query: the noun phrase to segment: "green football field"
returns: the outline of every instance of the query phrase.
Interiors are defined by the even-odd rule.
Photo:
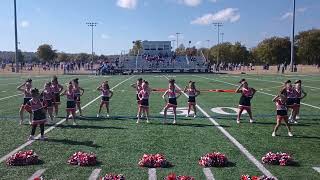
[[[57,179],[61,180],[70,179],[87,179],[95,169],[101,169],[99,178],[107,173],[124,174],[128,180],[148,180],[148,169],[139,167],[138,162],[143,154],[163,153],[174,166],[166,169],[156,169],[157,178],[162,179],[171,172],[181,175],[189,175],[198,180],[205,180],[206,177],[202,167],[198,165],[199,158],[206,153],[216,151],[225,153],[231,163],[228,167],[220,168],[210,168],[214,178],[218,180],[230,179],[238,180],[242,174],[259,175],[269,173],[281,180],[313,180],[320,179],[320,174],[313,167],[320,167],[320,98],[319,94],[320,86],[320,75],[289,75],[285,76],[275,75],[216,75],[210,74],[188,75],[169,74],[169,75],[105,76],[59,76],[60,83],[64,85],[73,78],[78,77],[81,87],[85,89],[85,93],[82,97],[82,103],[84,117],[78,119],[78,126],[66,125],[64,121],[65,111],[65,100],[63,96],[59,116],[55,121],[56,125],[46,126],[48,140],[25,144],[32,128],[27,123],[28,116],[25,112],[25,125],[20,126],[18,111],[23,98],[15,88],[29,77],[0,75],[0,156],[1,160],[0,171],[0,179],[27,179],[39,170],[45,170],[42,175],[47,179]],[[168,84],[167,78],[175,78],[178,86],[184,88],[190,80],[195,81],[198,90],[223,89],[235,89],[240,78],[246,78],[250,86],[258,90],[252,101],[253,113],[256,123],[249,124],[247,114],[243,116],[241,124],[236,124],[235,109],[241,95],[232,93],[202,92],[197,99],[197,103],[201,110],[196,118],[186,118],[187,99],[183,94],[178,100],[179,111],[176,125],[168,124],[162,124],[163,117],[161,113],[165,104],[161,92],[152,92],[150,99],[151,124],[143,122],[136,124],[136,114],[137,108],[134,89],[129,86],[139,77],[148,80],[152,88],[167,88]],[[309,94],[303,101],[299,123],[292,125],[294,137],[288,137],[285,126],[281,126],[276,137],[271,136],[272,131],[275,124],[275,106],[272,101],[273,95],[277,94],[283,82],[289,79],[294,80],[301,79],[303,83],[303,88]],[[40,165],[17,167],[10,167],[5,164],[5,157],[15,150],[30,150],[34,150],[42,161]],[[109,118],[96,118],[100,100],[96,87],[104,80],[109,80],[110,87],[114,87],[114,96],[110,102],[111,113]],[[297,163],[293,166],[285,166],[261,165],[261,157],[270,151],[277,152],[286,152],[292,155]],[[99,162],[96,167],[75,167],[67,164],[67,159],[76,151],[92,152],[96,154]],[[51,76],[33,76],[33,87],[42,88],[44,83],[50,80]]]

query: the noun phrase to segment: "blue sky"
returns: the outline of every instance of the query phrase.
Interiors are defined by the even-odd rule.
[[[207,46],[206,40],[210,40],[210,45],[217,44],[217,31],[210,23],[223,21],[224,25],[221,29],[224,34],[224,41],[234,42],[239,41],[250,47],[254,47],[262,39],[272,36],[290,36],[291,30],[291,22],[292,0],[17,0],[19,46],[24,51],[35,51],[40,44],[47,43],[53,45],[54,49],[68,53],[91,52],[91,29],[85,23],[91,21],[99,23],[94,31],[95,49],[96,54],[118,54],[123,50],[128,51],[132,45],[132,41],[137,39],[146,40],[171,40],[176,32],[183,33],[180,41],[186,45],[189,40],[198,47]],[[296,30],[300,31],[312,28],[320,28],[320,0],[296,0],[297,12]],[[14,50],[13,1],[13,0],[0,0],[0,51],[7,50]]]

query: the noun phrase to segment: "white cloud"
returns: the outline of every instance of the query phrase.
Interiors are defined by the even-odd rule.
[[[176,35],[170,35],[169,34],[168,39],[175,39],[176,37]]]
[[[308,9],[305,7],[303,8],[298,8],[297,11],[302,13],[306,11]]]
[[[208,0],[211,2],[216,3],[218,1],[216,0]]]
[[[109,35],[105,34],[101,34],[101,38],[104,39],[110,39],[111,37]]]
[[[30,25],[29,21],[23,20],[20,24],[21,27],[24,28],[31,26]]]
[[[221,22],[226,21],[235,22],[239,20],[240,18],[240,13],[239,13],[237,8],[227,8],[222,10],[221,10],[214,14],[208,13],[210,14],[206,14],[200,17],[195,19],[196,20],[191,21],[191,24],[208,25],[218,21]]]
[[[287,12],[281,16],[280,20],[284,20],[292,17],[293,15],[293,13],[291,12]],[[308,8],[304,7],[303,8],[299,8],[295,11],[297,11],[297,13],[302,13],[306,12]]]
[[[289,12],[285,13],[285,14],[281,16],[281,20],[284,20],[288,18],[293,16],[293,13],[292,12]]]
[[[200,3],[201,5],[202,0],[179,0],[183,2],[182,3],[188,6],[194,7],[199,5]]]
[[[117,0],[117,6],[121,7],[122,8],[131,9],[135,9],[137,5],[138,1],[137,3],[138,0]]]
[[[197,48],[201,46],[202,45],[202,41],[197,41],[195,44],[195,45]]]

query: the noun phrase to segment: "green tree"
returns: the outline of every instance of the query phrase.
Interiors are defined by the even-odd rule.
[[[267,63],[272,65],[273,64],[287,63],[288,64],[290,63],[291,45],[290,39],[287,37],[284,38],[280,37],[273,37],[266,39],[259,43],[257,47],[255,47],[252,51],[254,57],[258,62],[266,64]]]
[[[132,42],[133,44],[133,48],[131,49],[130,50],[129,54],[132,55],[137,55],[139,51],[140,54],[143,48],[142,45],[142,41],[141,40],[137,40]]]
[[[186,49],[184,45],[182,44],[178,45],[180,46],[175,50],[176,55],[177,55],[181,56],[186,55]]]
[[[51,45],[45,44],[41,45],[40,45],[37,50],[37,55],[39,58],[40,59],[46,62],[52,62],[57,56],[56,50],[53,50]]]
[[[20,49],[18,49],[17,54],[17,59],[19,63],[23,63],[24,61],[24,59],[25,57]]]
[[[320,29],[311,29],[313,30],[304,31],[299,33],[296,37],[296,44],[298,48],[297,51],[298,62],[304,64],[320,64]]]
[[[62,52],[60,53],[58,53],[57,56],[57,60],[58,62],[62,62],[70,60],[70,58],[66,53]]]

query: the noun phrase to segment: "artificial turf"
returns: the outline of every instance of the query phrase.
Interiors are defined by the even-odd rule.
[[[83,111],[85,117],[78,119],[78,126],[62,124],[47,134],[49,140],[44,142],[37,141],[24,149],[32,149],[38,154],[43,162],[39,165],[22,167],[7,167],[4,162],[0,165],[0,173],[1,179],[28,179],[36,170],[46,168],[44,175],[47,179],[87,179],[94,168],[102,168],[101,175],[112,172],[124,174],[129,179],[148,179],[147,169],[139,167],[137,163],[144,153],[163,153],[174,166],[166,169],[157,169],[158,179],[162,179],[171,172],[183,175],[189,175],[199,179],[205,179],[202,169],[198,164],[198,158],[208,152],[217,151],[224,152],[232,163],[229,167],[221,168],[211,168],[216,179],[239,179],[242,174],[262,175],[262,173],[204,116],[199,111],[197,119],[179,116],[177,125],[163,125],[161,112],[164,106],[164,102],[159,92],[152,93],[150,100],[151,124],[143,123],[135,124],[136,109],[135,92],[130,86],[139,76],[147,80],[152,88],[164,88],[168,86],[167,79],[161,75],[144,75],[133,77],[114,89],[114,96],[110,103],[111,109],[110,118],[96,118],[100,99],[87,106]],[[272,96],[264,94],[258,92],[252,101],[256,123],[252,124],[248,123],[248,117],[244,115],[241,125],[235,124],[235,115],[223,115],[212,112],[210,108],[219,107],[237,107],[239,95],[230,93],[214,93],[202,92],[197,99],[197,104],[201,107],[246,148],[258,161],[266,153],[270,151],[280,151],[290,153],[297,162],[296,166],[285,167],[265,165],[268,170],[279,179],[317,179],[320,175],[311,168],[320,165],[320,144],[319,121],[320,109],[302,105],[301,110],[301,119],[298,125],[292,125],[294,137],[287,137],[286,130],[283,125],[279,131],[280,137],[271,137],[272,129],[275,123],[275,107],[271,100]],[[177,86],[184,87],[190,79],[195,81],[198,89],[234,89],[240,78],[248,78],[249,85],[260,91],[270,94],[276,94],[282,82],[287,79],[303,79],[304,90],[309,94],[302,102],[318,107],[320,106],[317,90],[319,86],[320,76],[315,75],[311,76],[241,75],[212,75],[208,74],[196,75],[167,75],[167,77],[176,79]],[[8,98],[0,101],[1,127],[0,157],[2,157],[25,142],[30,132],[29,125],[18,126],[18,110],[22,100],[22,96]],[[96,98],[100,93],[94,89],[104,80],[108,80],[111,87],[132,76],[110,76],[106,77],[94,76],[80,76],[80,86],[86,90],[82,100],[82,106]],[[99,164],[95,167],[76,167],[68,165],[66,161],[75,151],[84,151],[93,152],[98,156]],[[14,76],[0,77],[0,99],[4,97],[19,94],[15,89],[25,78]],[[34,87],[43,87],[44,82],[50,80],[49,76],[32,77]],[[182,96],[178,100],[179,107],[187,107],[187,98]],[[63,85],[75,76],[59,76],[60,81]],[[57,123],[65,114],[65,105],[63,97],[60,114],[61,118],[56,119]]]

